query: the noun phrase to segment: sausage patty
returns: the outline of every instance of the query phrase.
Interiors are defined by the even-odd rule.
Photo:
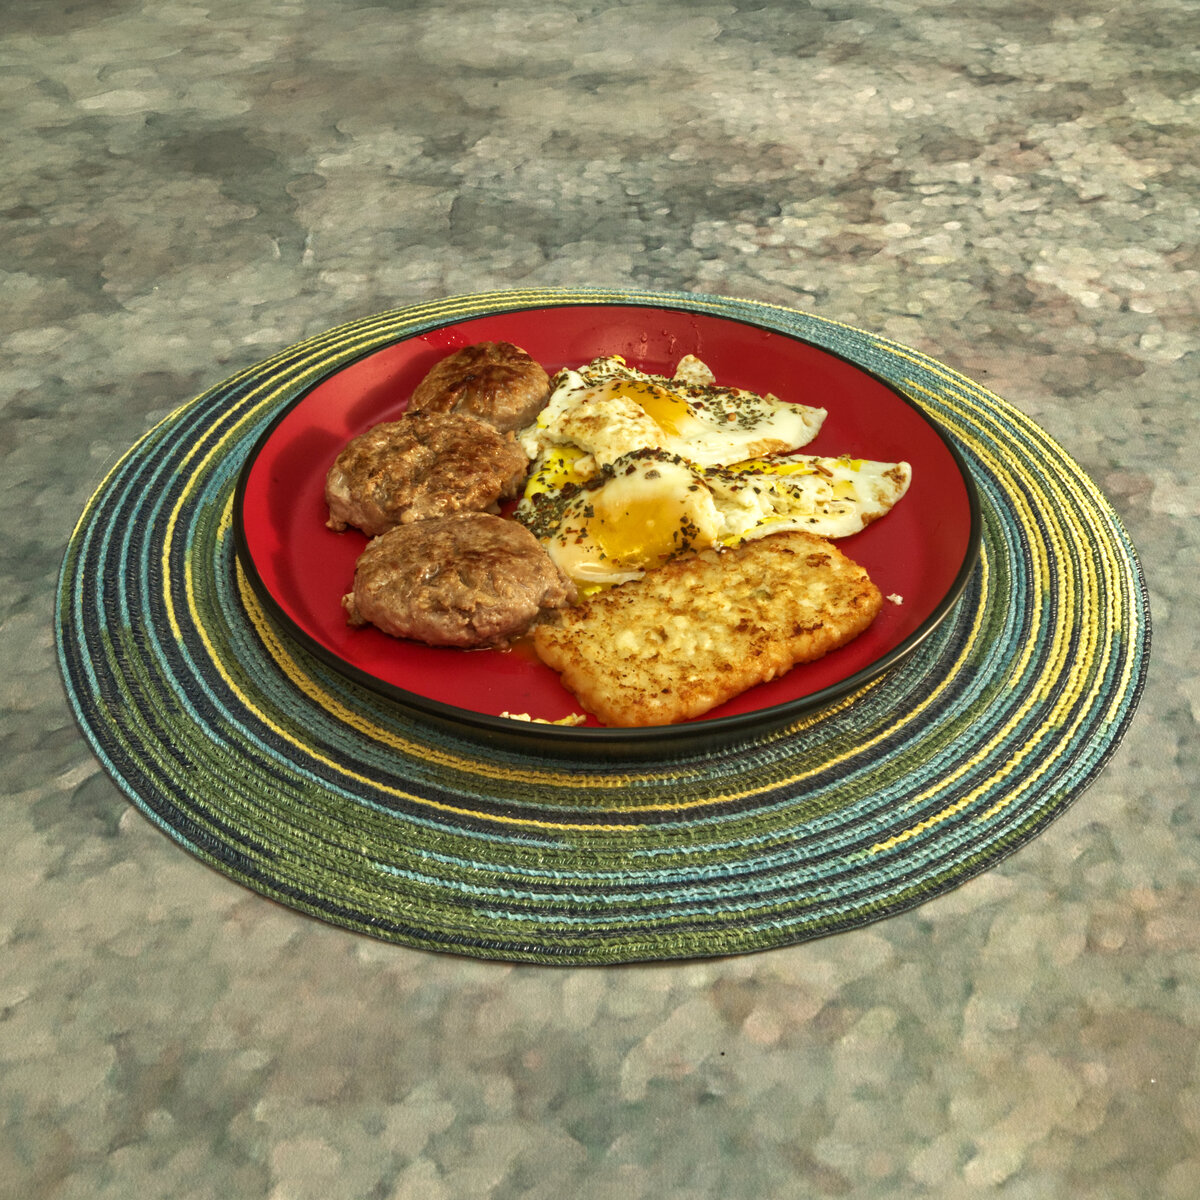
[[[373,624],[392,636],[418,640],[433,645],[465,648],[502,645],[528,630],[545,610],[563,607],[575,599],[574,587],[559,571],[535,537],[517,522],[489,514],[465,513],[398,526],[371,541],[356,564],[353,589],[342,600],[350,625]]]
[[[465,347],[436,363],[411,395],[408,412],[463,412],[485,421],[502,431],[521,429],[531,423],[548,401],[550,387],[549,378],[543,367],[521,348],[506,342],[483,342]]]
[[[500,501],[517,495],[530,462],[511,433],[503,433],[468,415],[457,413],[407,414],[397,421],[379,424],[353,439],[338,456],[327,474],[325,496],[329,511],[328,527],[337,531],[352,525],[373,537],[397,525],[462,511],[498,511]]]

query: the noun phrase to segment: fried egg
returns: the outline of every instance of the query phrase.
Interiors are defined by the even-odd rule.
[[[541,540],[554,562],[575,582],[584,595],[598,587],[634,580],[684,550],[713,546],[720,534],[721,516],[699,470],[681,458],[650,449],[624,456],[600,478],[584,485],[569,483],[559,491],[531,486],[514,514]]]
[[[731,467],[702,468],[668,452],[646,448],[617,458],[600,476],[586,480],[573,473],[583,451],[565,455],[550,454],[532,477],[515,515],[545,544],[549,555],[584,593],[637,578],[685,550],[729,546],[785,530],[802,530],[832,539],[850,536],[885,514],[905,494],[912,476],[908,463],[883,463],[849,457],[792,456],[781,460],[750,460]]]
[[[792,451],[814,439],[826,415],[826,410],[787,402],[743,389],[716,385],[708,368],[692,355],[682,360],[673,379],[630,368],[620,356],[607,356],[575,369],[563,369],[553,377],[551,398],[534,425],[523,431],[520,440],[531,459],[541,460],[552,447],[572,446],[583,452],[574,466],[580,476],[592,477],[624,455],[640,449],[661,449],[703,467],[726,465],[761,456]]]

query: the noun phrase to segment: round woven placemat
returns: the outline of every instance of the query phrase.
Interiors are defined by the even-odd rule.
[[[1081,793],[1106,762],[1133,714],[1148,663],[1149,617],[1140,567],[1122,524],[1082,469],[1046,434],[1007,403],[927,356],[861,331],[784,308],[708,296],[591,290],[491,293],[432,302],[349,324],[293,347],[206,392],[165,419],[127,453],[91,499],[69,543],[59,586],[58,646],[67,691],[83,731],[119,787],[173,839],[213,867],[259,893],[337,925],[410,946],[513,961],[588,964],[720,955],[771,948],[862,925],[928,900],[984,870],[1032,838]],[[432,730],[322,664],[270,624],[238,567],[230,525],[235,482],[247,455],[272,418],[316,381],[367,351],[448,321],[524,307],[570,304],[658,304],[735,318],[806,339],[883,377],[944,428],[962,453],[980,493],[984,528],[981,560],[952,614],[903,664],[830,710],[748,743],[656,764],[551,761]]]

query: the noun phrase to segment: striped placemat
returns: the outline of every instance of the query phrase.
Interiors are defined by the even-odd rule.
[[[259,893],[340,926],[410,946],[516,961],[587,964],[719,955],[766,949],[858,926],[926,901],[986,869],[1030,839],[1079,795],[1102,767],[1131,719],[1148,665],[1149,616],[1139,562],[1119,520],[1084,471],[1041,429],[1004,401],[927,356],[856,329],[783,308],[708,296],[587,289],[492,293],[431,302],[345,325],[294,347],[206,392],[159,423],[119,462],[87,505],[64,558],[58,597],[58,647],[66,687],[81,727],[108,771],[145,815],[201,860]],[[552,761],[435,731],[316,660],[268,620],[237,564],[231,528],[234,487],[247,453],[280,410],[342,363],[424,329],[498,310],[570,304],[662,304],[754,322],[836,352],[890,382],[947,431],[967,462],[981,497],[984,537],[979,565],[950,617],[899,667],[828,711],[747,743],[660,763]]]

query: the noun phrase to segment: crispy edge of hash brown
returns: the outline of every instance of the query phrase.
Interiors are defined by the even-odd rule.
[[[705,550],[679,559],[558,614],[557,618],[534,629],[534,648],[542,661],[559,673],[565,686],[606,726],[631,727],[671,724],[699,716],[751,687],[784,674],[796,664],[813,661],[846,644],[873,623],[882,603],[881,594],[864,569],[823,538],[796,531],[776,534],[721,551]]]

